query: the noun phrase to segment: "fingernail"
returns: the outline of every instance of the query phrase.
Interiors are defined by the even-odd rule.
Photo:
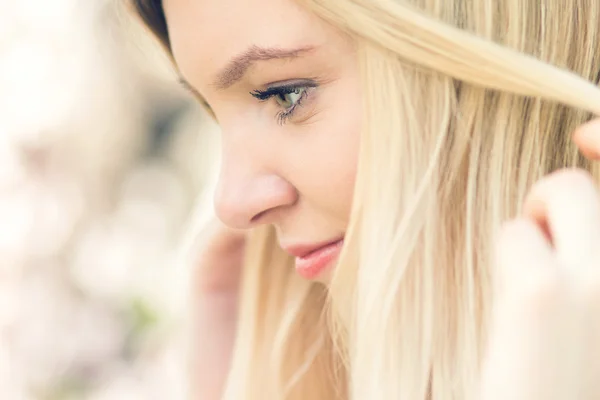
[[[600,158],[600,119],[595,119],[579,127],[576,132],[576,137],[581,151],[595,158]]]

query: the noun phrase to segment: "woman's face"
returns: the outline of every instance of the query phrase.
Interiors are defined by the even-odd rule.
[[[215,201],[216,213],[224,223],[233,228],[243,229],[271,223],[276,229],[280,245],[297,257],[301,274],[309,278],[324,280],[327,274],[322,264],[333,264],[326,255],[335,252],[325,245],[342,239],[347,229],[357,164],[361,110],[358,73],[354,50],[349,39],[290,0],[165,0],[164,4],[174,58],[182,76],[196,92],[206,100],[214,112],[222,130],[222,165]],[[317,249],[317,256],[302,264],[302,259],[311,259],[307,253]]]

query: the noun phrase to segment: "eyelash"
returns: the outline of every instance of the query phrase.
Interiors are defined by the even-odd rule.
[[[316,84],[309,82],[304,82],[301,84],[292,84],[269,88],[263,91],[259,90],[256,90],[250,93],[254,97],[261,101],[266,101],[277,96],[284,98],[284,96],[294,93],[299,90],[303,90],[300,96],[292,106],[287,109],[279,111],[276,116],[278,124],[283,125],[295,114],[296,110],[300,108],[307,95],[309,90],[317,86]]]

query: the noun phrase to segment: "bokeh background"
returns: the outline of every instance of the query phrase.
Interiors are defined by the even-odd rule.
[[[121,0],[0,0],[0,400],[123,400],[182,399],[186,397],[184,327],[189,266],[180,261],[180,246],[201,198],[207,193],[216,159],[215,128],[190,97],[178,84],[170,65],[154,41],[126,11]]]

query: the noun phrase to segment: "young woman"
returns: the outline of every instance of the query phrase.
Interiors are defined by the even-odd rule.
[[[135,0],[135,9],[169,52],[181,76],[221,126],[223,155],[215,206],[220,220],[198,251],[195,276],[196,360],[192,381],[198,399],[486,399],[600,399],[600,201],[593,179],[599,177],[598,168],[579,153],[593,160],[600,156],[600,123],[587,121],[600,112],[600,0],[251,0]]]

